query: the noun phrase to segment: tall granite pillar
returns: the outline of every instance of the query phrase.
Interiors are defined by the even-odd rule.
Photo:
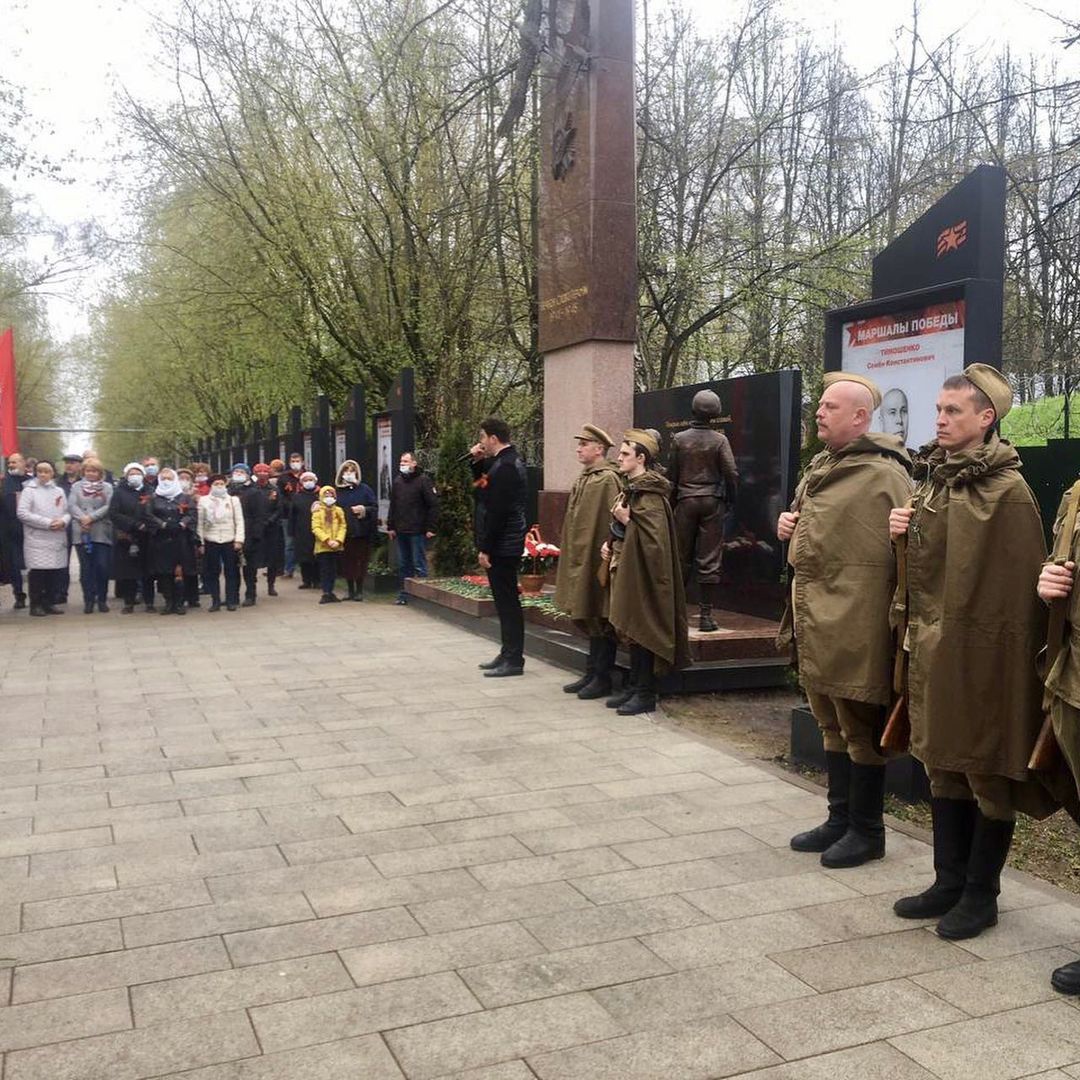
[[[550,0],[551,19],[549,47],[542,70],[541,135],[542,153],[539,228],[539,343],[545,356],[544,413],[544,483],[539,512],[546,535],[558,535],[569,489],[578,471],[573,438],[584,423],[596,423],[616,437],[632,423],[637,300],[634,57],[634,0]]]

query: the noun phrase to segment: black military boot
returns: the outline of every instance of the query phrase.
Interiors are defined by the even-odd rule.
[[[630,647],[631,658],[632,678],[634,693],[616,708],[616,714],[623,716],[634,715],[654,711],[656,706],[655,677],[653,667],[653,654],[646,649],[636,644]]]
[[[948,940],[963,940],[978,936],[984,929],[996,925],[998,920],[997,898],[1000,891],[1000,874],[1005,864],[1015,828],[1015,822],[987,818],[978,811],[963,892],[958,902],[938,923],[936,931],[939,936]]]
[[[594,640],[600,642],[597,646],[595,668],[592,678],[576,695],[582,700],[593,700],[609,696],[612,691],[612,677],[617,649],[617,640],[612,637],[602,636]]]
[[[814,828],[796,835],[790,841],[790,847],[797,851],[822,853],[845,835],[848,827],[848,802],[851,771],[851,760],[847,752],[826,751],[826,764],[828,783],[827,794],[828,816],[825,822]]]
[[[591,682],[596,669],[596,665],[598,646],[598,639],[590,636],[589,647],[584,674],[577,679],[563,686],[563,692],[570,694],[576,694]]]
[[[13,607],[14,610],[24,610],[27,606],[27,594],[20,592],[15,594],[15,601]]]
[[[885,777],[885,765],[869,765],[852,762],[849,790],[848,828],[843,837],[838,840],[821,855],[821,864],[828,868],[845,868],[858,866],[873,860],[883,858],[885,853],[885,829],[883,821],[883,808]]]
[[[977,806],[974,801],[939,798],[931,798],[935,880],[923,893],[899,899],[893,905],[894,913],[902,918],[917,919],[939,918],[948,913],[959,900],[963,892],[977,814]]]

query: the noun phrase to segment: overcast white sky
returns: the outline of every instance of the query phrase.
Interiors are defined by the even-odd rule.
[[[69,229],[95,218],[113,233],[121,227],[123,210],[116,168],[117,132],[111,118],[116,91],[121,84],[140,96],[168,93],[168,79],[150,64],[156,46],[152,28],[155,13],[170,14],[175,0],[2,0],[4,45],[15,52],[8,76],[26,88],[29,109],[45,129],[35,140],[35,151],[63,161],[66,184],[37,179],[15,185],[26,206]],[[1056,27],[1038,8],[1061,12],[1074,8],[1077,0],[923,0],[920,29],[926,41],[935,42],[956,31],[967,46],[993,48],[1008,42],[1015,52],[1045,51]],[[786,9],[823,40],[840,39],[851,62],[868,72],[889,60],[897,44],[896,28],[911,23],[911,0],[787,0]],[[60,338],[85,329],[86,305],[104,277],[101,270],[73,281],[63,295],[50,299],[50,317]],[[729,0],[684,0],[706,26],[719,26],[736,5]]]

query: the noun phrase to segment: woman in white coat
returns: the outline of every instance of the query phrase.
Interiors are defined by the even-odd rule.
[[[71,519],[64,490],[55,482],[55,471],[51,463],[39,460],[35,468],[35,478],[26,484],[18,499],[17,516],[23,527],[23,547],[25,564],[29,574],[30,615],[64,614],[61,609],[52,606],[51,599],[55,595],[69,560],[67,529]]]

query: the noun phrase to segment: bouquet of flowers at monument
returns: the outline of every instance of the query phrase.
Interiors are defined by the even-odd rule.
[[[555,545],[544,541],[538,525],[533,525],[526,535],[520,568],[520,583],[523,592],[538,592],[542,589],[544,575],[554,567],[560,554],[559,548]]]

